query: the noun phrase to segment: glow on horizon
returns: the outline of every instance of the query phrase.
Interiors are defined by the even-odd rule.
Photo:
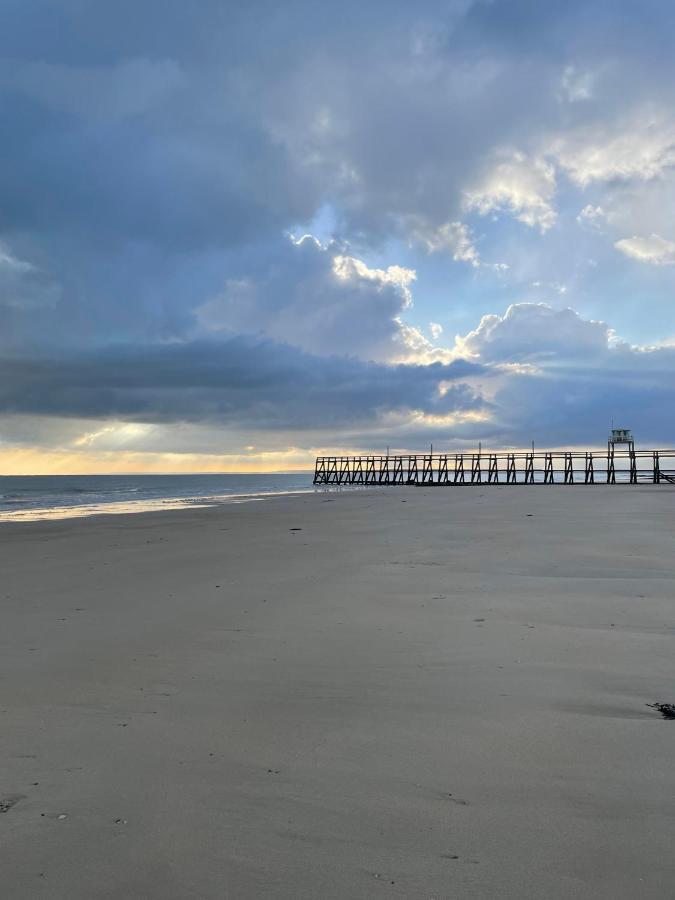
[[[121,451],[97,452],[61,450],[47,450],[37,447],[0,449],[0,475],[15,476],[48,475],[157,474],[219,474],[224,473],[241,474],[298,472],[313,471],[315,456],[313,452],[293,450],[246,455],[174,453],[160,453]]]

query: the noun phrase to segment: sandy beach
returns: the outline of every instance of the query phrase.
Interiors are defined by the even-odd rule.
[[[116,898],[307,898],[666,898],[675,892],[675,725],[646,704],[675,701],[675,487],[581,487],[401,488],[294,496],[213,508],[0,526],[0,749],[0,890],[7,900]]]

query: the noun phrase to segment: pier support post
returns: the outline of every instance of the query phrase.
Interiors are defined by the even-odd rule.
[[[527,453],[525,459],[525,474],[524,483],[534,483],[534,453]]]
[[[587,452],[585,456],[585,484],[594,483],[594,465],[593,454]]]
[[[554,483],[553,466],[553,459],[551,453],[545,454],[544,475],[544,483]]]
[[[422,484],[433,484],[433,473],[432,462],[433,458],[432,455],[425,455],[423,458]]]
[[[496,454],[489,454],[488,461],[488,483],[499,483],[498,462],[498,458]]]
[[[407,484],[414,484],[418,483],[418,474],[417,457],[413,455],[408,457],[408,473]]]
[[[481,457],[480,453],[472,455],[471,476],[471,483],[482,483],[481,462]]]
[[[569,453],[565,453],[564,463],[565,465],[565,469],[564,484],[574,484],[574,478],[573,459],[572,454],[568,452]]]

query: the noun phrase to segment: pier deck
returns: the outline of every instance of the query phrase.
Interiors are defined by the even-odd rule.
[[[316,485],[386,485],[551,484],[604,484],[626,483],[675,484],[675,450],[579,450],[573,451],[499,451],[491,452],[347,456],[321,456],[316,459],[314,481]]]

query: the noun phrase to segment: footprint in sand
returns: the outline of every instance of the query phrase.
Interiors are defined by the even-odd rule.
[[[0,799],[0,813],[6,813],[25,797],[25,795],[6,795]]]

